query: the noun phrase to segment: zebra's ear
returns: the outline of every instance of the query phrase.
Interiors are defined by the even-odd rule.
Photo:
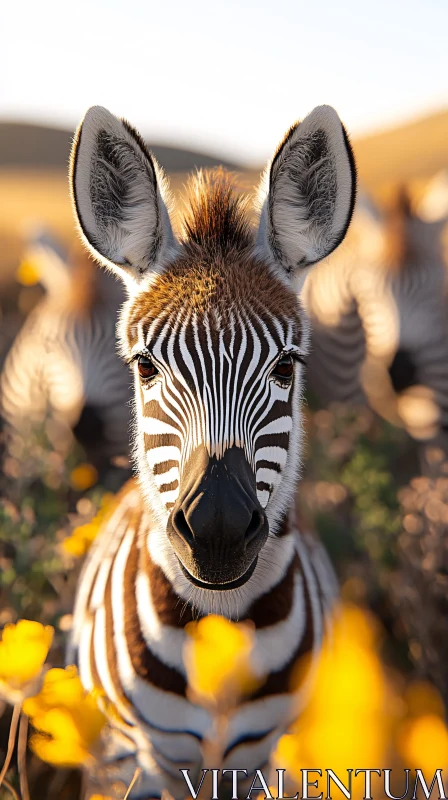
[[[168,212],[163,196],[165,188],[163,174],[138,133],[125,121],[119,119],[102,107],[96,106],[89,109],[77,131],[73,142],[70,165],[70,186],[73,205],[83,240],[92,254],[104,265],[120,275],[126,284],[141,280],[148,272],[161,272],[174,241]]]
[[[314,109],[301,123],[297,123],[291,128],[278,148],[266,173],[265,195],[262,201],[258,245],[289,273],[314,264],[330,254],[344,238],[353,212],[356,193],[356,167],[351,147],[345,130],[335,110],[328,106],[321,106]]]

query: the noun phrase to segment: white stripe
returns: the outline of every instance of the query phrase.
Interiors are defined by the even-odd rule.
[[[270,485],[277,485],[281,479],[281,473],[279,473],[275,470],[264,467],[257,470],[256,477],[256,482],[264,482]]]
[[[179,468],[176,466],[172,466],[168,471],[154,475],[154,480],[159,489],[162,485],[171,483],[176,480],[179,480]]]
[[[151,417],[143,416],[139,424],[141,431],[149,435],[157,435],[170,434],[175,435],[180,438],[182,434],[180,430],[164,421]]]
[[[166,461],[173,460],[180,462],[181,454],[179,448],[174,446],[159,446],[161,447],[152,448],[147,451],[147,460],[151,469],[153,469],[155,465],[162,463]]]
[[[265,447],[259,449],[256,454],[256,462],[263,460],[270,461],[277,464],[281,467],[284,467],[287,459],[287,451],[283,448],[275,446]]]
[[[282,433],[289,433],[292,428],[292,417],[288,416],[283,416],[277,418],[258,430],[255,437],[255,441],[259,437],[263,435],[275,434]]]

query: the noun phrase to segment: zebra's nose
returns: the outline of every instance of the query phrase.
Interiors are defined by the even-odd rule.
[[[228,584],[247,572],[256,558],[267,537],[269,528],[266,515],[257,498],[254,474],[241,448],[229,448],[220,459],[209,457],[204,448],[198,449],[183,472],[179,496],[169,518],[167,532],[176,553],[189,575],[207,584]]]
[[[201,502],[190,512],[188,520],[182,507],[173,511],[172,524],[175,530],[191,548],[196,541],[211,535],[224,535],[226,539],[238,541],[242,540],[246,548],[254,541],[262,531],[266,522],[265,515],[258,509],[254,509],[251,514],[249,508],[233,509],[227,508],[227,513],[217,513],[216,506],[202,495]]]

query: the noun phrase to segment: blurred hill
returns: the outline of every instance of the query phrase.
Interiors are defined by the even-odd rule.
[[[358,166],[360,181],[366,189],[379,198],[383,198],[399,183],[419,183],[427,180],[439,170],[448,166],[448,109],[421,118],[398,127],[373,134],[353,141]]]
[[[2,122],[0,126],[0,168],[8,167],[65,169],[68,163],[73,131],[65,130],[30,124],[9,122]],[[182,148],[154,144],[151,149],[157,159],[169,173],[188,172],[197,167],[209,167],[220,164],[231,170],[241,168],[230,162],[223,161],[219,156],[208,155]]]
[[[0,122],[0,291],[3,282],[9,279],[20,258],[23,238],[29,226],[36,222],[42,223],[51,229],[69,245],[75,238],[75,229],[68,193],[67,168],[73,131],[17,122]],[[231,170],[241,170],[240,166],[219,157],[182,148],[155,144],[150,146],[158,160],[172,177],[172,187],[175,192],[181,189],[187,175],[197,167],[209,167],[221,164]]]

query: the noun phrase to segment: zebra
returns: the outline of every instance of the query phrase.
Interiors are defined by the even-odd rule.
[[[84,688],[97,691],[111,725],[101,764],[107,767],[110,793],[116,780],[129,785],[137,763],[142,771],[131,798],[159,798],[165,788],[177,799],[186,795],[180,768],[201,769],[201,743],[212,721],[207,710],[188,699],[183,650],[186,622],[214,612],[232,620],[251,620],[255,631],[254,662],[267,679],[231,717],[226,734],[224,768],[262,769],[274,744],[305,699],[305,686],[296,695],[290,691],[291,674],[298,659],[306,654],[314,665],[335,592],[335,579],[322,547],[308,534],[299,532],[294,502],[301,464],[303,379],[309,328],[294,286],[300,271],[324,258],[343,240],[352,215],[356,188],[356,170],[349,139],[334,109],[321,105],[287,132],[266,172],[260,194],[258,230],[250,224],[248,201],[235,193],[233,178],[221,170],[197,174],[191,181],[180,236],[176,239],[170,225],[168,188],[162,172],[137,131],[102,107],[91,107],[77,130],[71,157],[70,182],[74,211],[82,241],[100,264],[122,277],[128,293],[118,324],[121,352],[134,373],[134,453],[137,475],[122,490],[87,559],[79,582],[67,660],[77,664]],[[98,791],[99,772],[89,774],[91,791]]]
[[[117,313],[124,298],[122,287],[111,275],[99,273],[85,256],[72,263],[63,248],[44,230],[37,229],[30,237],[24,258],[36,268],[46,294],[29,315],[14,341],[6,359],[0,380],[0,413],[6,425],[7,453],[25,458],[30,434],[44,424],[49,412],[56,424],[56,437],[63,448],[72,441],[71,429],[95,464],[119,456],[127,457],[129,450],[130,385],[125,368],[115,348],[115,326]]]
[[[406,191],[400,190],[384,221],[368,201],[358,209],[348,240],[337,254],[307,277],[302,298],[312,323],[312,348],[314,355],[309,374],[310,384],[323,402],[367,403],[388,421],[405,428],[415,440],[424,442],[443,435],[448,427],[448,333],[447,266],[443,251],[443,233],[447,218],[423,218],[413,210]],[[335,261],[342,262],[338,270]]]

